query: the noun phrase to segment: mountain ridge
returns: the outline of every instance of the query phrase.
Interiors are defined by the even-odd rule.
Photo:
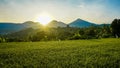
[[[6,34],[19,31],[27,28],[34,28],[35,29],[43,27],[43,25],[37,22],[29,21],[27,21],[23,23],[16,23],[8,22],[4,23],[6,22],[1,22],[0,25],[0,34]],[[74,21],[69,23],[70,24],[65,24],[65,23],[60,21],[54,20],[53,20],[46,25],[47,27],[51,27],[55,28],[60,27],[68,27],[68,26],[69,25],[69,27],[81,28],[89,27],[92,26],[96,26],[101,27],[105,25],[103,24],[97,24],[84,20],[83,20],[79,18],[75,20]],[[109,25],[111,24],[106,24]]]

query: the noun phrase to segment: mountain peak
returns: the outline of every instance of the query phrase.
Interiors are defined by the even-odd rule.
[[[85,20],[79,18],[77,19],[73,22],[85,23],[92,23]]]
[[[80,27],[78,28],[88,27],[92,25],[96,25],[92,23],[81,19],[79,18],[69,24],[71,27]]]
[[[59,22],[57,20],[53,20],[50,22]]]
[[[49,24],[48,22],[48,26],[51,27],[64,27],[68,26],[64,23],[56,20],[52,20]]]
[[[77,19],[75,20],[83,20],[79,18]]]

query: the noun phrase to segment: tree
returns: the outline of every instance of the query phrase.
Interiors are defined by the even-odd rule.
[[[79,34],[82,35],[86,34],[85,33],[85,32],[82,28],[80,31],[79,29]]]
[[[118,29],[119,35],[118,35],[120,38],[120,18],[118,21]]]
[[[114,19],[114,20],[111,25],[113,35],[116,37],[120,37],[120,19]]]
[[[107,38],[111,37],[111,33],[110,26],[106,24],[105,23],[102,29],[102,36],[103,38]]]
[[[92,26],[90,27],[89,28],[85,30],[85,35],[87,36],[87,40],[88,39],[96,38],[97,34],[96,31],[96,27]]]
[[[75,33],[72,38],[72,39],[76,40],[81,38],[81,35],[79,33]]]
[[[46,35],[44,31],[39,31],[41,32],[38,32],[34,35],[31,37],[30,36],[31,41],[38,41],[45,40],[43,39],[47,36]]]
[[[6,42],[5,38],[1,37],[0,38],[0,43],[5,42]]]

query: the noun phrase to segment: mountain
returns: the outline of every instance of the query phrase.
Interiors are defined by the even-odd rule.
[[[70,27],[78,27],[79,28],[88,27],[92,25],[95,26],[96,24],[90,22],[80,19],[76,19],[76,20],[68,24]]]
[[[14,23],[4,22],[0,22],[0,34],[4,34],[2,35],[16,32],[29,28],[38,29],[38,28],[42,28],[42,25],[40,23],[31,21],[27,21],[23,23]],[[91,22],[86,21],[81,19],[78,19],[74,21],[69,24],[65,24],[65,23],[58,21],[54,20],[47,24],[48,27],[56,27],[54,28],[61,27],[67,27],[67,25],[69,25],[69,27],[77,27],[81,28],[88,27],[92,25],[93,26],[101,27],[105,25],[103,24],[99,24],[101,25],[91,23]],[[105,24],[108,26],[110,26],[110,24]]]
[[[48,27],[66,27],[68,25],[64,23],[59,21],[54,20],[47,24]]]
[[[42,23],[41,25],[39,22],[27,21],[22,24],[25,28],[32,28],[36,29],[42,27]]]
[[[38,23],[30,21],[26,21],[28,22],[20,23],[10,23],[4,22],[0,22],[0,34],[6,34],[15,32],[28,28],[39,28],[41,25]]]

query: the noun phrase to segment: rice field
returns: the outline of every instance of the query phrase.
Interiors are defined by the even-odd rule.
[[[120,68],[120,39],[110,38],[106,39],[101,39],[83,40],[75,40],[57,41],[52,41],[34,42],[20,42],[4,43],[0,43],[0,68]]]

